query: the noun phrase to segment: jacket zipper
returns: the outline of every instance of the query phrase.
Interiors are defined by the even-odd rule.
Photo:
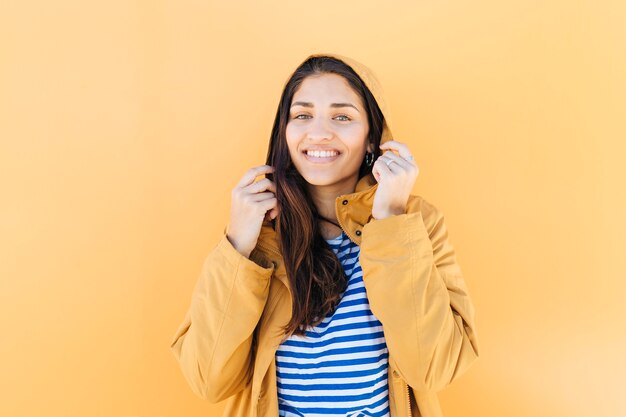
[[[408,383],[405,383],[406,390],[407,396],[408,412],[408,416],[411,417],[412,415],[411,411],[411,407],[410,396],[409,387]]]

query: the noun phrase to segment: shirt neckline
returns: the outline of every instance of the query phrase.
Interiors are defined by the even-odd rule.
[[[325,239],[327,242],[331,243],[335,242],[339,242],[343,238],[344,232],[342,231],[339,235],[333,238],[329,239]]]

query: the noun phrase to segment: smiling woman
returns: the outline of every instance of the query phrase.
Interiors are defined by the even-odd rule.
[[[289,276],[293,290],[293,314],[285,333],[305,334],[303,328],[315,325],[333,311],[347,282],[345,278],[337,279],[337,273],[343,271],[336,256],[322,240],[338,236],[342,231],[335,212],[335,201],[338,196],[353,193],[358,179],[372,171],[365,161],[366,152],[373,153],[378,148],[382,131],[383,115],[371,93],[357,74],[342,61],[328,57],[316,57],[305,62],[296,71],[286,86],[279,108],[279,118],[273,129],[267,164],[277,168],[271,176],[277,184],[277,199],[281,214],[276,220],[277,233],[282,242],[284,261],[288,271],[294,271]],[[294,239],[292,230],[298,230],[300,239]]]
[[[318,197],[318,206],[324,205],[328,215],[332,216],[334,201],[319,201],[319,187],[328,189],[330,184],[337,192],[344,193],[350,192],[356,184],[359,165],[362,163],[366,145],[368,151],[372,152],[373,145],[366,141],[369,125],[363,102],[361,98],[348,83],[343,76],[333,73],[324,73],[317,75],[309,75],[294,94],[289,120],[286,129],[286,138],[292,159],[297,169],[311,186],[309,190],[314,199]],[[305,155],[304,161],[314,164],[312,168],[303,163],[303,158],[298,153]],[[326,165],[318,166],[331,162],[337,162],[330,166]],[[317,168],[328,168],[322,172]],[[328,169],[336,168],[334,172]]]
[[[392,138],[388,110],[379,83],[370,69],[352,59],[334,54],[313,54],[300,64],[287,82],[279,102],[265,164],[248,170],[233,190],[230,221],[221,240],[206,259],[188,311],[170,345],[194,393],[213,402],[229,399],[224,416],[342,416],[441,417],[441,411],[436,393],[464,373],[479,356],[473,305],[449,239],[442,212],[422,197],[410,194],[419,172],[409,147]]]
[[[287,85],[281,108],[291,101],[284,132],[289,158],[281,154],[286,150],[279,145],[272,160],[271,149],[268,164],[278,166],[274,176],[279,187],[277,195],[281,214],[278,219],[277,230],[283,249],[283,255],[292,290],[292,318],[284,327],[286,336],[276,351],[276,369],[279,416],[320,415],[389,415],[388,386],[388,352],[380,322],[369,308],[358,259],[359,247],[344,233],[337,217],[335,206],[337,197],[354,193],[359,178],[372,167],[365,162],[365,152],[372,154],[380,142],[383,116],[370,91],[354,71],[342,61],[328,57],[316,57],[301,65]],[[272,134],[273,144],[282,142],[280,122]],[[293,239],[296,229],[303,239]]]

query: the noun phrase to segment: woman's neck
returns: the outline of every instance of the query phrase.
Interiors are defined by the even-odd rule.
[[[333,238],[339,235],[342,230],[338,222],[335,210],[336,200],[338,196],[353,193],[356,186],[357,179],[356,177],[349,182],[321,186],[313,185],[309,185],[309,192],[316,207],[319,214],[320,228],[323,236],[327,239]]]

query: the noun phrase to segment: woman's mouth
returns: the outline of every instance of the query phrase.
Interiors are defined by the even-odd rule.
[[[303,153],[306,159],[311,162],[319,164],[320,163],[326,163],[331,162],[337,159],[340,155],[342,154],[336,151],[304,151]]]

